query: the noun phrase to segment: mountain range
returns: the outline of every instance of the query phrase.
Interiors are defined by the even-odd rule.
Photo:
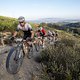
[[[40,18],[42,19],[33,20],[29,20],[29,22],[38,23],[52,23],[65,22],[70,22],[68,23],[72,22],[70,23],[79,22],[80,22],[80,19],[71,19],[59,18]]]

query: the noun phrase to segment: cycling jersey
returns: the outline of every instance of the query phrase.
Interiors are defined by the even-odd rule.
[[[53,30],[52,33],[53,37],[55,34],[55,32]]]
[[[52,36],[52,32],[50,31],[48,31],[48,36]]]
[[[43,27],[41,31],[43,34],[44,36],[46,33],[45,29]]]
[[[44,36],[46,33],[45,29],[43,28],[39,31],[39,35],[43,37],[44,37]]]
[[[23,39],[26,39],[27,37],[31,37],[32,33],[31,35],[32,28],[30,24],[26,23],[25,22],[25,26],[23,27],[19,24],[17,27],[16,31],[22,30],[24,33]]]

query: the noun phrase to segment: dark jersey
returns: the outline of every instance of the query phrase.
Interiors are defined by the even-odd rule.
[[[17,30],[16,31],[22,30],[24,33],[23,39],[26,39],[27,37],[31,37],[31,34],[32,28],[30,24],[26,23],[24,27],[23,28],[20,24],[17,26]]]

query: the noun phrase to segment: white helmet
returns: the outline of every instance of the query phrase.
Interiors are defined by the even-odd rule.
[[[41,30],[44,28],[40,27],[40,31]]]
[[[18,19],[19,22],[24,22],[25,20],[26,19],[22,16],[21,15]]]

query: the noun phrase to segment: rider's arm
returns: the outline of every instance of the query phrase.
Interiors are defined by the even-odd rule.
[[[18,25],[16,30],[13,35],[13,37],[15,37],[19,31],[19,25]]]
[[[13,38],[17,35],[17,31],[15,31],[13,35],[10,39],[13,40],[15,39]]]
[[[31,31],[31,35],[32,33],[31,38],[35,37],[34,36],[34,31]]]
[[[16,30],[13,35],[14,38],[16,36],[18,32]]]

